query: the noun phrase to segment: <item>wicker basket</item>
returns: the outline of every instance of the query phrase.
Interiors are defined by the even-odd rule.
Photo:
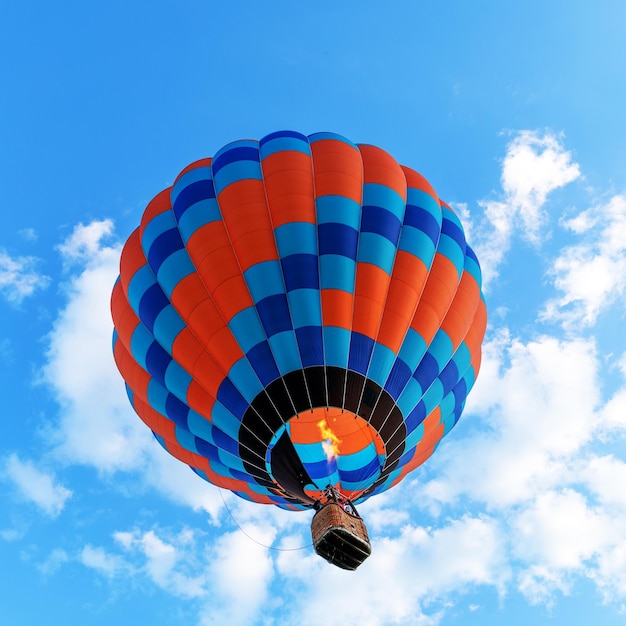
[[[346,511],[340,502],[329,501],[314,515],[311,527],[313,543],[316,553],[331,563],[343,569],[354,570],[371,554],[371,547],[366,527],[363,521],[359,516]]]

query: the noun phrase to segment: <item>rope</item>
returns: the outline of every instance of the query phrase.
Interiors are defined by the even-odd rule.
[[[306,549],[312,547],[314,543],[310,543],[303,546],[292,548],[280,548],[265,544],[257,540],[246,532],[237,521],[225,501],[223,494],[222,489],[218,487],[218,490],[225,508],[238,530],[250,540],[261,547],[270,550],[287,552],[288,551],[297,551]]]

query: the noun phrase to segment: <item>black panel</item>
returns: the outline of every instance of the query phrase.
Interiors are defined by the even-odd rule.
[[[315,502],[304,491],[305,486],[313,483],[302,463],[286,431],[285,431],[276,443],[272,449],[270,457],[270,462],[272,473],[275,479],[281,486],[284,489],[292,495],[305,502],[312,504]]]
[[[246,470],[256,477],[258,483],[271,487],[276,485],[271,476],[258,467],[258,457],[265,459],[270,442],[281,426],[297,414],[314,408],[329,407],[343,408],[366,419],[381,437],[387,453],[385,464],[375,485],[382,483],[398,463],[403,453],[406,430],[402,414],[389,394],[376,383],[358,373],[335,367],[316,366],[307,369],[305,373],[297,371],[273,382],[255,398],[243,417],[240,432],[240,455]],[[303,492],[304,480],[311,482],[287,435],[283,435],[273,449],[270,462],[274,479],[286,491],[292,494],[295,500],[308,504],[313,501]],[[326,387],[324,380],[328,383],[328,405],[326,401]],[[304,377],[310,384],[307,390]],[[344,398],[344,386],[348,389]]]

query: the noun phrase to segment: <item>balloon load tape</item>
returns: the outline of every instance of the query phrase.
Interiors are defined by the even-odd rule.
[[[311,531],[315,552],[330,563],[342,569],[351,570],[357,569],[371,554],[371,545],[365,524],[350,500],[343,497],[340,492],[330,486],[324,494],[325,502],[317,502],[317,511],[312,520]]]

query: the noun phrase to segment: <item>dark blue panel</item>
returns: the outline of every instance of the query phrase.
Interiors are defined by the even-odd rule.
[[[270,337],[277,333],[292,329],[292,325],[289,310],[287,298],[285,294],[276,294],[262,299],[255,304],[267,336]]]
[[[227,451],[235,456],[239,456],[239,446],[238,442],[219,429],[220,428],[213,427],[212,430],[213,439],[217,447]]]
[[[394,400],[397,400],[400,394],[405,387],[412,374],[410,369],[406,363],[400,359],[397,359],[394,363],[391,371],[385,385],[385,390],[392,396]]]
[[[189,407],[170,392],[167,397],[165,407],[167,416],[178,425],[188,429],[188,424],[187,419],[189,411]]]
[[[388,210],[375,206],[363,206],[361,225],[361,232],[370,232],[380,234],[397,246],[401,225],[400,220]]]
[[[204,457],[212,461],[220,461],[218,452],[218,448],[214,445],[208,442],[203,439],[195,437],[195,444],[199,454]]]
[[[256,482],[251,475],[236,469],[232,468],[228,468],[229,474],[234,478],[238,480],[244,481],[247,483],[254,483]]]
[[[463,232],[456,223],[450,220],[444,218],[442,222],[442,227],[441,232],[446,235],[453,239],[459,246],[461,250],[465,250],[466,244],[465,237]]]
[[[309,475],[312,479],[322,478],[328,476],[329,471],[328,462],[327,460],[317,462],[304,464],[306,470]]]
[[[443,386],[443,393],[444,395],[451,391],[457,383],[459,379],[459,374],[458,369],[456,365],[452,359],[444,368],[442,372],[439,375],[439,379]]]
[[[173,228],[164,232],[156,238],[150,247],[147,258],[149,264],[156,275],[161,265],[170,255],[184,247],[178,228]]]
[[[404,219],[404,224],[411,226],[419,230],[428,236],[436,247],[439,238],[441,228],[435,217],[429,212],[415,205],[407,204]]]
[[[146,366],[147,370],[155,380],[165,387],[165,373],[172,359],[168,353],[155,341],[154,341],[148,349],[146,355]]]
[[[143,323],[152,333],[154,328],[154,323],[157,317],[163,309],[169,305],[169,301],[159,285],[155,283],[143,294],[139,303],[138,312],[139,317]]]
[[[192,205],[200,201],[207,199],[215,198],[215,190],[212,180],[199,180],[189,185],[182,190],[177,197],[172,208],[177,219]]]
[[[260,157],[258,149],[251,147],[239,147],[228,150],[212,162],[212,170],[214,175],[225,166],[238,161],[253,161],[260,162]]]
[[[358,234],[356,230],[351,227],[344,224],[336,223],[326,223],[318,225],[319,249],[319,254],[335,254],[347,257],[356,260],[357,250]]]
[[[252,347],[246,355],[248,359],[264,387],[281,376],[275,363],[270,347],[266,340]]]
[[[338,473],[341,481],[344,481],[354,483],[361,481],[375,474],[379,469],[379,463],[377,458],[373,458],[367,465],[361,468],[353,470],[342,470],[338,468]]]
[[[401,457],[399,463],[399,467],[403,467],[405,465],[410,462],[414,454],[415,450],[416,449],[412,448],[404,453]]]
[[[293,138],[308,142],[308,138],[304,135],[300,133],[294,131],[286,130],[281,131],[277,131],[267,135],[261,139],[259,143],[261,146],[270,141],[279,138]]]
[[[471,245],[466,245],[465,253],[467,257],[471,258],[480,268],[480,263],[474,251],[470,246]]]
[[[431,354],[427,352],[418,366],[416,371],[412,376],[420,383],[422,390],[426,391],[437,377],[439,373],[439,367],[437,361]]]
[[[366,375],[374,344],[374,340],[359,333],[352,333],[351,339],[348,365],[348,369],[359,372],[364,375]]]
[[[407,435],[411,433],[423,422],[426,417],[426,410],[424,402],[420,401],[418,404],[405,419],[405,424],[407,432]]]
[[[285,282],[286,290],[289,291],[300,288],[304,288],[319,289],[319,280],[318,259],[317,255],[307,254],[293,254],[281,259],[281,264]]]
[[[455,399],[455,407],[454,411],[457,416],[460,415],[468,394],[467,384],[465,380],[462,378],[453,390],[453,392]]]
[[[298,346],[300,350],[302,363],[304,367],[308,367],[316,365],[324,365],[323,352],[323,339],[322,328],[318,326],[309,326],[295,329]]]
[[[248,403],[245,399],[235,387],[230,379],[226,378],[221,382],[217,395],[217,400],[223,404],[233,415],[241,419],[248,408]]]

